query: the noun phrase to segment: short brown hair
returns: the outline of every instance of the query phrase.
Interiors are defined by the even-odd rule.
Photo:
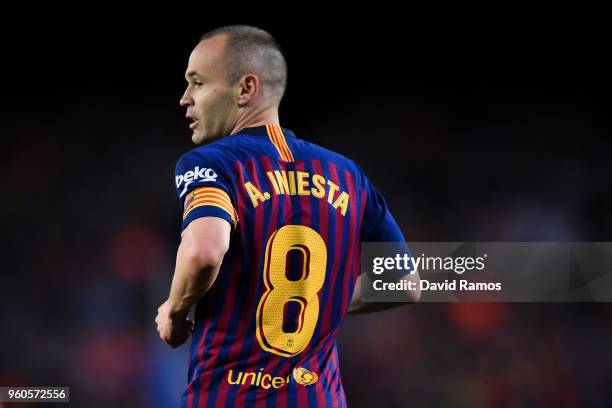
[[[243,76],[250,73],[256,74],[262,83],[264,95],[272,97],[279,103],[283,96],[287,85],[287,64],[281,48],[273,36],[266,31],[253,26],[243,25],[230,25],[217,28],[208,32],[201,37],[200,41],[219,35],[226,35],[228,40],[225,50],[227,80],[233,85]]]

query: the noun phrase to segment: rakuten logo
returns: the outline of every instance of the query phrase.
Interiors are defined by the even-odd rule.
[[[183,190],[180,195],[181,197],[187,191],[187,187],[192,183],[198,181],[210,181],[215,182],[217,178],[217,174],[212,169],[208,168],[201,168],[197,165],[193,171],[188,171],[182,175],[176,176],[176,185],[177,189],[180,188],[183,183],[185,183]]]

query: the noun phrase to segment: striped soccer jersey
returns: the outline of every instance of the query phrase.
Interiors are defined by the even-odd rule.
[[[379,191],[373,186],[354,162],[339,154],[298,138],[290,130],[271,124],[243,129],[237,133],[192,150],[182,156],[177,163],[175,180],[183,214],[182,230],[199,217],[212,216],[226,219],[232,226],[231,241],[216,281],[205,296],[197,302],[195,314],[196,327],[192,337],[187,388],[182,396],[182,407],[221,406],[345,406],[346,402],[340,376],[336,337],[347,312],[356,280],[360,272],[360,242],[365,241],[403,242],[404,238]]]

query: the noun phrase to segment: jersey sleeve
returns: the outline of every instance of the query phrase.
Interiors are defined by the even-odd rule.
[[[362,174],[366,196],[366,200],[365,211],[361,230],[362,242],[381,242],[392,243],[388,248],[393,250],[397,254],[405,254],[412,258],[412,253],[399,226],[395,220],[381,192]],[[406,270],[397,270],[386,271],[385,278],[390,282],[395,282],[406,275]],[[414,263],[410,260],[410,271],[416,271]],[[380,279],[380,274],[379,276],[373,279]]]
[[[238,222],[238,216],[232,199],[233,195],[231,185],[224,175],[223,168],[218,163],[222,161],[215,157],[219,154],[212,149],[198,151],[191,151],[181,156],[177,163],[175,173],[175,186],[182,210],[182,224],[181,231],[185,229],[190,222],[200,217],[211,216],[222,218],[226,220],[236,229]]]
[[[359,168],[363,181],[363,185],[366,195],[366,200],[365,211],[361,228],[362,241],[367,242],[405,242],[405,239],[400,228],[392,215],[384,198],[380,191],[373,185]]]

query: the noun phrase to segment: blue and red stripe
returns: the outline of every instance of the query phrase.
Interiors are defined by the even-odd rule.
[[[273,129],[271,140],[278,144],[261,143],[260,154],[234,161],[226,176],[235,188],[229,194],[235,205],[235,214],[241,221],[232,236],[232,243],[216,282],[198,307],[198,321],[191,348],[192,356],[189,375],[189,385],[185,393],[186,405],[191,408],[204,406],[295,407],[330,406],[346,406],[340,374],[337,347],[335,339],[348,308],[360,264],[360,237],[361,225],[364,220],[366,192],[361,184],[362,179],[354,173],[354,168],[320,157],[304,157],[296,139],[288,137],[283,141],[277,130]],[[326,279],[319,293],[320,309],[312,340],[303,352],[293,357],[283,357],[262,349],[255,335],[258,303],[263,293],[264,250],[269,237],[283,225],[306,225],[319,233],[327,248]],[[321,175],[341,188],[333,196],[334,201],[343,190],[349,195],[348,210],[344,216],[328,202],[329,188],[325,187],[325,197],[318,198],[311,194],[305,195],[276,194],[265,172],[274,171],[299,171]],[[278,389],[266,389],[248,385],[242,386],[227,384],[228,370],[234,370],[234,379],[238,372],[258,372],[259,368],[273,377],[291,378],[289,383]],[[316,383],[306,386],[298,384],[291,376],[294,367],[303,367],[315,372],[320,377]],[[254,208],[243,186],[249,181],[262,192],[270,192],[272,197]]]

